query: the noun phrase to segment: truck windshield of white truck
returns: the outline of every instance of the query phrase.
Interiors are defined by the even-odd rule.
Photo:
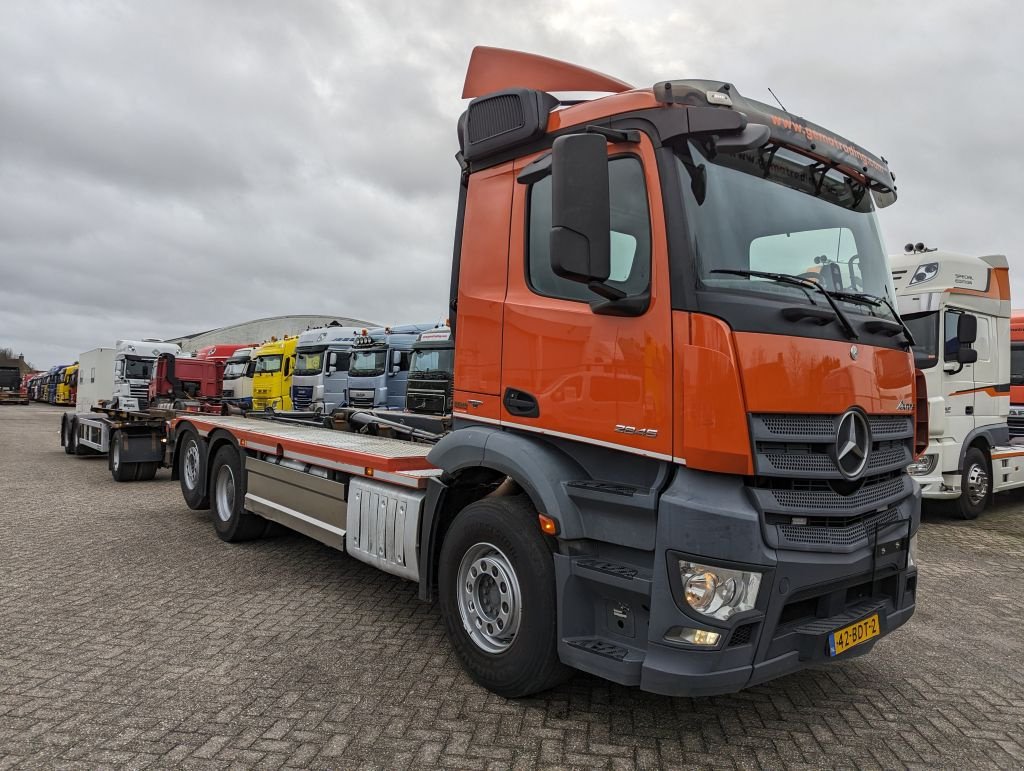
[[[124,359],[124,370],[123,377],[129,379],[150,380],[152,375],[154,360],[126,356]]]
[[[699,280],[706,289],[762,293],[776,297],[809,297],[805,288],[757,277],[726,275],[721,270],[773,272],[814,280],[827,290],[892,299],[891,279],[871,197],[861,184],[814,160],[781,148],[735,154],[719,153],[712,161],[702,148],[691,143],[687,150],[678,153],[684,200],[698,262]],[[886,305],[849,304],[851,311],[893,317]]]
[[[278,354],[278,355],[257,356],[256,373],[271,373],[281,371],[283,356]]]
[[[325,359],[324,353],[327,347],[321,347],[316,349],[301,349],[297,351],[295,367],[293,374],[301,376],[318,374],[322,372]]]
[[[229,360],[225,366],[223,378],[226,380],[231,379],[236,379],[242,377],[245,373],[248,362],[247,360],[241,360],[233,361]]]
[[[385,370],[387,355],[387,350],[370,350],[368,351],[355,351],[352,355],[349,370],[349,375],[355,377],[369,377],[381,375]]]

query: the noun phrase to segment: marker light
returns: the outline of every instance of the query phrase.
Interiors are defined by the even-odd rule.
[[[552,535],[556,535],[558,532],[558,523],[552,518],[543,514],[538,514],[538,517],[540,528],[545,534]]]
[[[684,598],[690,607],[704,615],[721,620],[725,620],[737,613],[754,608],[762,575],[758,572],[741,571],[692,563],[684,560],[678,560]]]

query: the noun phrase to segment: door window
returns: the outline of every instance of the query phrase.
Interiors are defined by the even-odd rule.
[[[608,283],[631,295],[640,294],[648,289],[650,281],[650,219],[642,163],[633,156],[613,158],[609,163],[611,269]],[[596,301],[600,297],[583,284],[560,277],[553,272],[550,261],[551,197],[551,177],[547,176],[531,187],[529,198],[528,231],[527,282],[531,289],[539,295],[584,302]]]

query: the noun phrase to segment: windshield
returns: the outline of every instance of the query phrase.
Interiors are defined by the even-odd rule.
[[[126,357],[124,375],[125,379],[142,379],[147,380],[151,379],[152,375],[154,359],[143,359],[131,357]]]
[[[415,350],[410,368],[410,373],[451,373],[453,369],[453,349],[423,349],[425,350]]]
[[[1011,343],[1011,358],[1010,362],[1011,378],[1011,383],[1015,385],[1024,385],[1024,342]]]
[[[349,375],[355,377],[366,377],[382,375],[385,371],[387,355],[386,350],[370,350],[368,351],[354,351],[351,357],[349,369]]]
[[[274,373],[280,371],[282,366],[282,355],[265,355],[256,358],[256,366],[255,370],[256,374],[263,373]]]
[[[926,369],[935,365],[938,360],[938,311],[926,311],[902,316],[903,321],[911,331],[915,341],[913,348],[915,366],[922,369]]]
[[[749,270],[789,274],[819,281],[826,290],[871,294],[892,299],[890,272],[870,196],[855,182],[796,153],[779,148],[733,154],[720,153],[712,163],[696,145],[689,144],[689,152],[677,154],[688,218],[692,229],[700,283],[703,288],[739,292],[754,292],[786,299],[807,296],[807,290],[759,278],[720,274],[716,270]],[[891,315],[887,309],[849,303],[851,312]]]
[[[294,375],[315,375],[321,373],[326,359],[325,352],[325,348],[298,350],[296,359]]]
[[[244,375],[248,364],[248,359],[243,360],[238,360],[234,361],[230,360],[226,363],[224,373],[224,379],[236,379]]]

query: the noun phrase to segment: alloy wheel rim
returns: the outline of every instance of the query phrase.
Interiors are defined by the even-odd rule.
[[[221,521],[228,522],[233,514],[235,498],[235,488],[233,471],[228,464],[220,467],[217,477],[216,485],[217,515]]]
[[[979,464],[974,464],[969,468],[967,477],[968,487],[967,493],[970,502],[976,505],[980,503],[987,497],[989,486],[989,480],[987,472],[985,468]]]
[[[197,486],[198,482],[199,468],[199,450],[196,442],[192,441],[186,449],[184,461],[184,477],[186,485],[190,490],[194,490]]]
[[[466,632],[477,647],[490,654],[501,654],[512,645],[521,623],[522,601],[518,577],[506,555],[491,543],[477,543],[465,552],[459,567],[456,588],[460,615]]]

